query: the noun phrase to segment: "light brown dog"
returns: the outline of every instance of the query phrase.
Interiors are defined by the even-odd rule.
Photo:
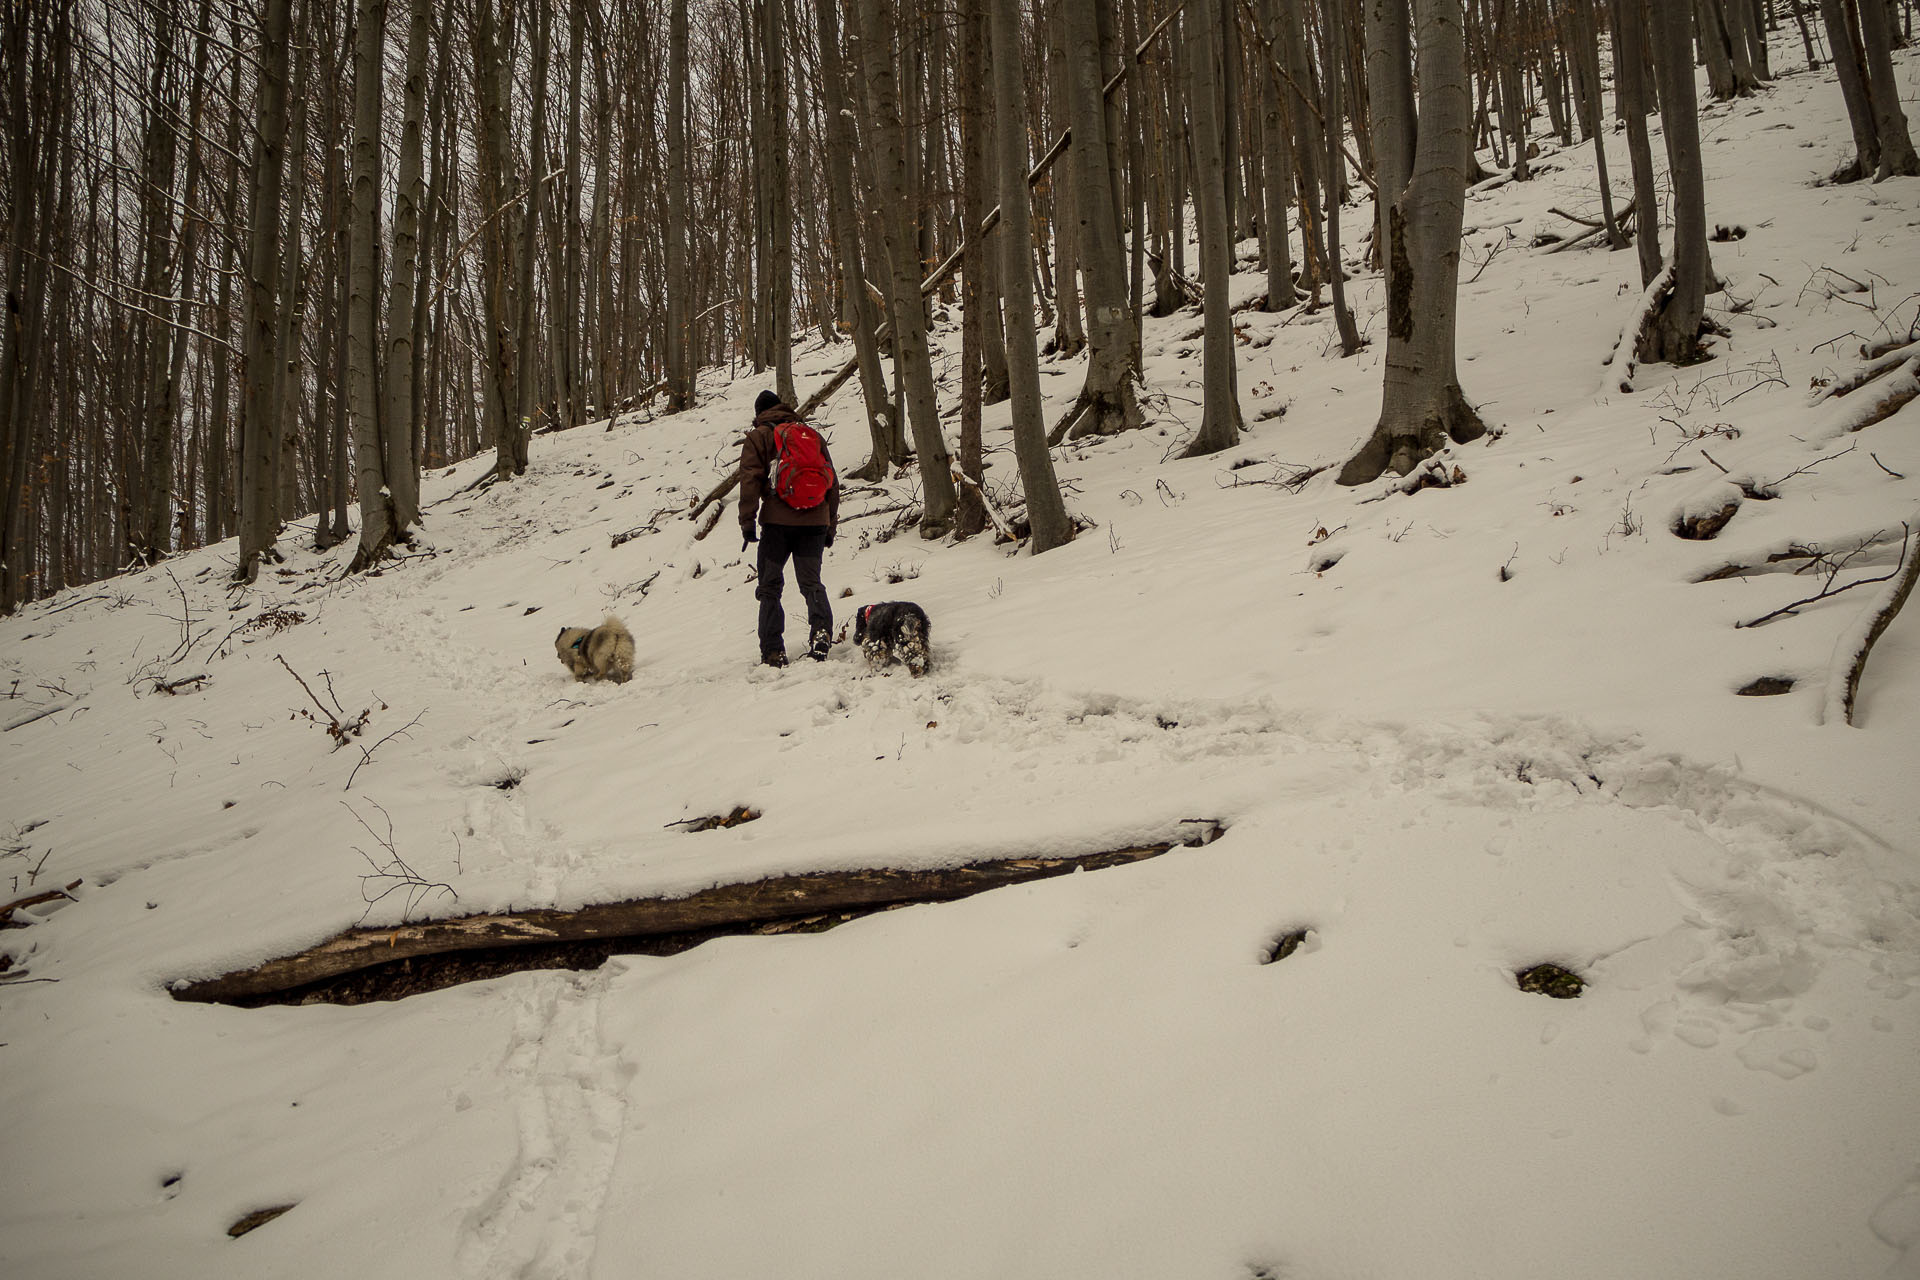
[[[633,671],[635,647],[631,634],[617,618],[610,615],[596,628],[569,627],[561,629],[554,643],[559,660],[580,680],[602,679],[620,683],[630,681]]]

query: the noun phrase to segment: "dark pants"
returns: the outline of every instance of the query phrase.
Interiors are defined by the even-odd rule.
[[[806,604],[809,634],[832,629],[831,605],[820,576],[828,528],[765,524],[760,529],[756,597],[759,602],[758,636],[762,655],[784,652],[784,613],[781,602],[785,566],[790,556],[798,586]]]

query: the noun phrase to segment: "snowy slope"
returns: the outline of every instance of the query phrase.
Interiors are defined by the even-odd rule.
[[[1812,393],[1920,307],[1920,181],[1818,188],[1847,139],[1838,90],[1824,72],[1706,113],[1710,216],[1746,234],[1715,246],[1719,359],[1693,368],[1602,369],[1640,296],[1632,254],[1529,247],[1595,202],[1589,154],[1548,152],[1539,179],[1471,199],[1460,342],[1465,389],[1498,433],[1450,455],[1465,483],[1415,494],[1259,483],[1345,458],[1377,414],[1381,348],[1337,359],[1329,316],[1240,314],[1246,441],[1217,459],[1169,460],[1198,417],[1198,316],[1149,326],[1150,430],[1061,451],[1070,507],[1096,527],[1046,557],[870,536],[891,518],[850,519],[826,566],[836,609],[914,598],[934,616],[934,672],[870,675],[851,648],[778,672],[752,667],[754,599],[729,512],[705,541],[679,513],[723,474],[760,382],[708,380],[695,413],[537,438],[525,478],[470,493],[483,458],[427,478],[427,536],[409,560],[357,581],[290,531],[288,564],[245,593],[226,585],[231,545],[39,603],[0,623],[4,898],[79,882],[0,939],[13,964],[0,993],[0,1268],[10,1277],[332,1276],[1809,1277],[1920,1276],[1920,635],[1910,608],[1874,650],[1854,727],[1817,722],[1836,645],[1878,596],[1868,585],[1758,627],[1735,627],[1818,591],[1826,575],[1766,556],[1808,543],[1854,557],[1837,583],[1886,573],[1920,504],[1920,406],[1855,435]],[[719,939],[675,958],[617,957],[593,972],[533,971],[384,1004],[244,1010],[173,1002],[167,988],[305,947],[356,923],[672,894],[785,872],[1092,852],[1166,837],[1188,817],[1224,822],[1223,839],[1147,862],[867,917],[821,935]],[[553,632],[613,610],[639,637],[632,684],[576,685],[552,657]],[[1761,490],[1711,542],[1673,537],[1676,518],[1720,505],[1741,479]],[[1519,992],[1513,970],[1549,959],[1590,981],[1577,1002]],[[848,465],[864,443],[853,391],[821,415]],[[367,730],[336,751],[299,680]],[[995,484],[1013,476],[1004,407],[987,411]],[[697,835],[671,825],[740,805],[763,819]],[[1079,389],[1079,367],[1055,364],[1042,383],[1054,412]],[[1352,282],[1362,326],[1379,332],[1377,277]],[[904,498],[905,481],[848,500],[847,517]],[[225,1229],[251,1209],[294,1209],[235,1241]],[[845,356],[811,347],[799,355],[803,387]],[[1734,695],[1763,675],[1799,681],[1782,697]],[[420,883],[376,896],[396,854]],[[1299,951],[1265,964],[1278,937],[1306,929]]]

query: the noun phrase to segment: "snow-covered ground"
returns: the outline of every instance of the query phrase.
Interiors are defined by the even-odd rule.
[[[1887,573],[1920,506],[1920,405],[1855,435],[1811,393],[1920,308],[1920,181],[1817,187],[1847,145],[1839,92],[1825,71],[1704,112],[1710,217],[1746,234],[1716,245],[1718,358],[1694,368],[1643,367],[1630,394],[1603,364],[1641,295],[1633,253],[1529,247],[1596,203],[1589,151],[1547,152],[1538,177],[1470,200],[1460,339],[1463,384],[1497,433],[1448,457],[1466,482],[1410,495],[1257,482],[1345,458],[1378,413],[1381,346],[1339,360],[1328,315],[1240,313],[1246,441],[1212,460],[1169,460],[1198,417],[1199,317],[1153,322],[1146,339],[1153,428],[1060,451],[1071,507],[1096,527],[1046,557],[870,536],[911,485],[851,497],[826,573],[836,609],[913,598],[934,617],[933,673],[870,675],[848,644],[822,664],[754,668],[753,591],[729,513],[704,542],[678,514],[723,473],[761,381],[708,379],[697,412],[537,438],[525,478],[468,494],[484,458],[430,477],[424,546],[381,574],[351,581],[289,531],[287,566],[230,591],[231,544],[36,604],[0,624],[0,901],[79,882],[0,935],[0,1271],[11,1278],[243,1276],[1461,1278],[1920,1277],[1920,706],[1920,616],[1910,607],[1873,650],[1854,727],[1818,723],[1836,647],[1885,588],[1851,590],[1759,627],[1736,626],[1819,591],[1828,574],[1766,557],[1796,544],[1854,556],[1834,584]],[[529,971],[384,1004],[244,1009],[174,1002],[168,988],[300,949],[357,923],[670,894],[785,872],[1092,852],[1166,837],[1187,817],[1222,821],[1221,840],[1140,863],[879,914],[819,935],[723,938],[672,958],[617,957],[595,972]],[[613,610],[639,638],[632,684],[576,685],[552,656],[553,632]],[[1711,542],[1675,538],[1676,517],[1720,506],[1741,480],[1761,490]],[[1588,979],[1573,1002],[1519,991],[1513,971],[1549,959]],[[860,460],[865,433],[850,389],[821,415],[844,466]],[[367,731],[337,751],[294,673]],[[1004,406],[987,412],[995,482],[1014,475]],[[670,825],[746,804],[763,819],[696,835]],[[1362,327],[1380,334],[1378,277],[1353,281]],[[1079,389],[1079,365],[1045,368],[1053,412]],[[395,855],[422,881],[367,905]],[[800,354],[803,387],[845,356],[814,347]],[[226,1229],[253,1209],[296,1207],[237,1240]],[[1764,675],[1797,680],[1782,697],[1735,696]],[[1299,951],[1266,964],[1276,938],[1306,929]]]

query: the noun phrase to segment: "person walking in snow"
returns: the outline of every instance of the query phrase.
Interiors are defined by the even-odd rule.
[[[790,558],[807,613],[809,657],[823,661],[831,648],[833,619],[828,595],[820,577],[824,551],[834,543],[841,489],[823,438],[800,419],[769,389],[756,397],[754,422],[742,441],[739,517],[743,535],[743,550],[758,540],[758,637],[762,663],[776,667],[787,666],[782,601],[785,566]]]

